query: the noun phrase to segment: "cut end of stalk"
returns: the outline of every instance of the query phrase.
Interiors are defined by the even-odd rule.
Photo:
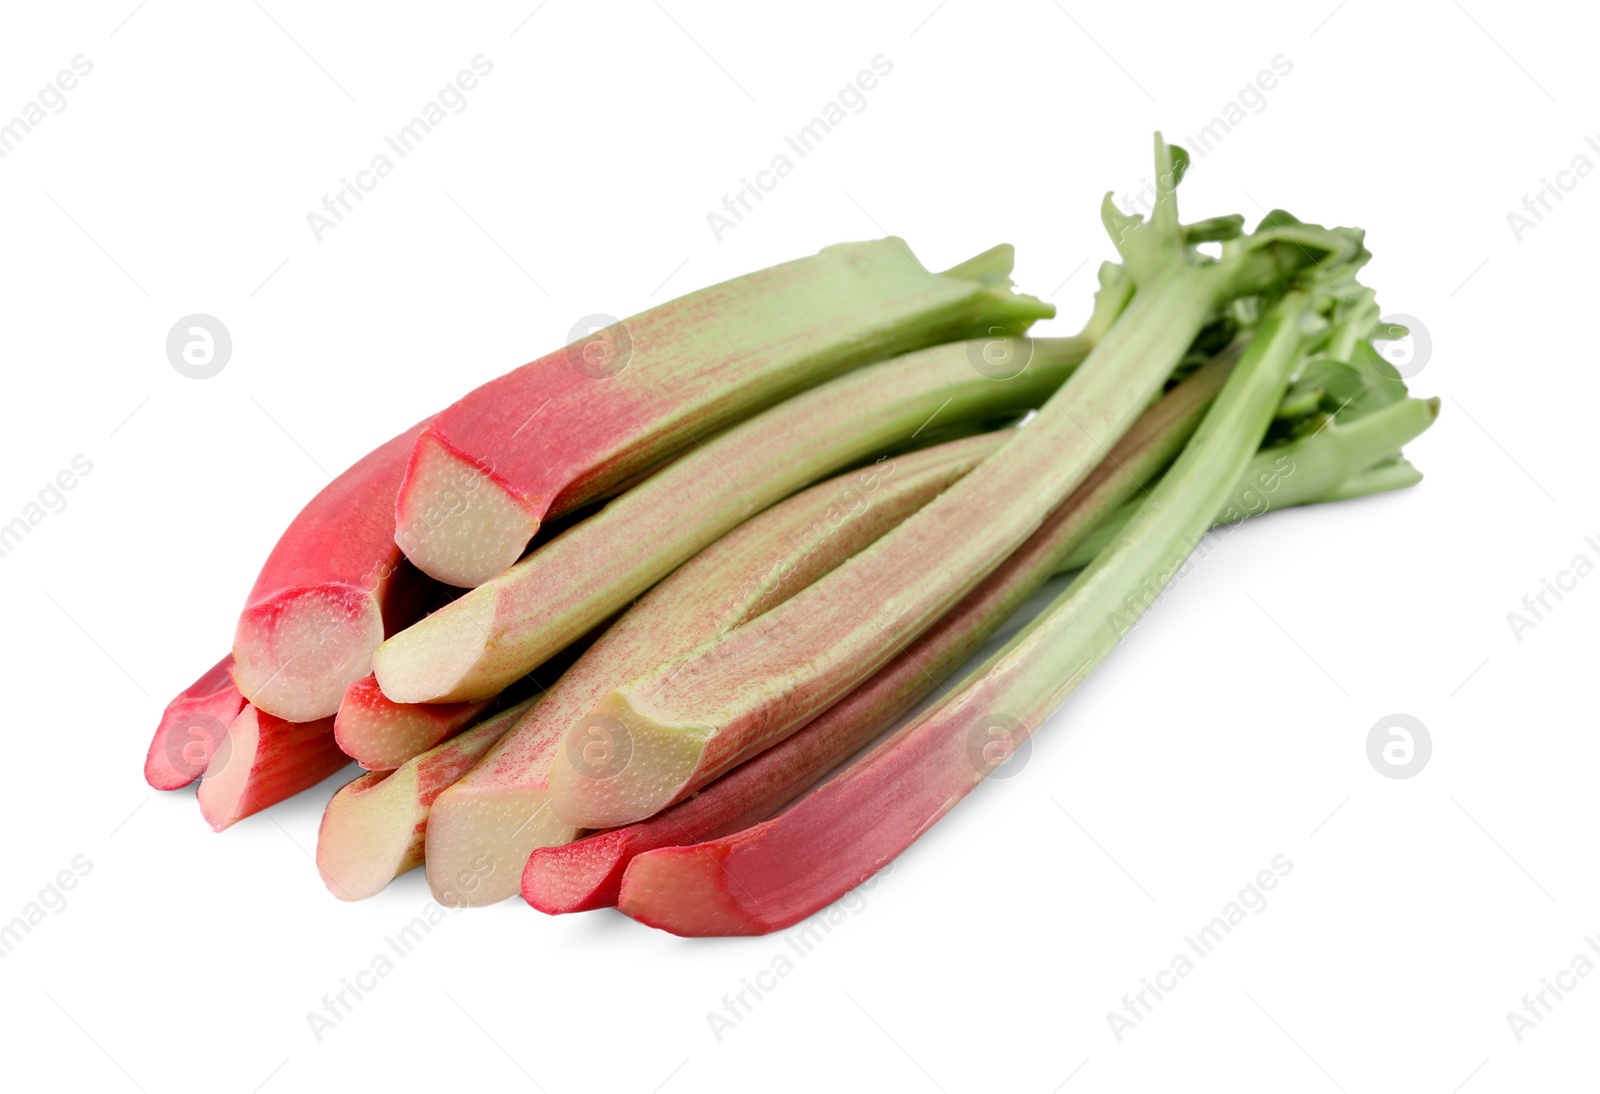
[[[621,827],[647,818],[677,801],[691,786],[712,731],[709,727],[666,725],[639,711],[622,693],[611,692],[567,734],[551,766],[548,785],[551,811],[562,821],[577,828],[596,829]]]
[[[478,787],[459,783],[436,798],[427,823],[425,860],[428,883],[437,901],[450,907],[485,906],[518,895],[527,858],[537,848],[565,845],[578,838],[579,830],[558,820],[549,810],[544,792],[529,788]]]
[[[518,560],[539,528],[543,509],[516,495],[476,461],[455,451],[430,430],[419,437],[397,498],[395,542],[418,569],[441,582],[465,588],[475,587],[503,572]]]
[[[221,831],[240,820],[311,787],[349,763],[334,741],[332,717],[306,723],[289,722],[246,704],[208,764],[197,793],[201,814],[214,831]]]
[[[422,857],[422,827],[428,814],[417,806],[417,775],[414,769],[395,772],[373,772],[361,776],[338,791],[327,805],[319,831],[316,856],[317,868],[330,892],[343,901],[364,900],[382,891],[394,878],[420,864]]]
[[[306,722],[328,717],[337,711],[346,688],[370,672],[373,653],[383,638],[384,628],[381,609],[370,589],[343,584],[296,587],[249,606],[241,616],[235,635],[233,678],[239,690],[251,703],[270,714],[291,721]]]
[[[617,906],[624,913],[645,925],[684,937],[745,936],[767,934],[773,929],[749,916],[729,894],[724,863],[726,848],[714,845],[660,848],[635,857],[624,874]]]
[[[468,594],[381,643],[372,657],[371,667],[384,696],[396,703],[440,703],[472,701],[493,696],[463,693],[474,670],[491,650],[491,629],[496,609],[495,591],[485,588]]]
[[[393,702],[382,693],[375,676],[370,675],[352,684],[346,691],[335,719],[335,737],[341,749],[370,771],[389,771],[424,753],[472,722],[487,707],[487,702],[430,704],[410,704]]]
[[[197,796],[202,815],[214,831],[221,831],[254,811],[246,799],[246,790],[250,771],[259,742],[254,709],[247,706],[230,729],[226,744],[219,748],[214,759],[225,761],[217,771],[207,770],[198,790]],[[228,762],[237,757],[238,763]]]
[[[232,655],[224,658],[192,685],[168,704],[150,744],[144,767],[146,781],[157,790],[175,790],[188,785],[202,775],[246,701],[231,678]]]
[[[528,859],[522,875],[521,890],[524,899],[535,909],[548,914],[563,914],[617,906],[623,876],[630,859],[628,854],[629,834],[621,829],[596,834],[563,846],[534,849]]]

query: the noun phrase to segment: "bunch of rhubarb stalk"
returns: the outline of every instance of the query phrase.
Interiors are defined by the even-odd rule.
[[[610,907],[678,935],[765,934],[814,914],[881,869],[1003,762],[1097,665],[1159,595],[1209,528],[1285,506],[1340,501],[1419,482],[1400,449],[1434,421],[1438,401],[1412,398],[1372,341],[1397,336],[1356,276],[1368,257],[1360,230],[1320,227],[1274,211],[1249,233],[1237,215],[1180,224],[1174,194],[1189,157],[1156,137],[1157,200],[1148,218],[1101,207],[1120,261],[1102,266],[1090,321],[1072,338],[1024,337],[1053,307],[1011,289],[1012,250],[1002,245],[940,274],[927,271],[896,238],[847,245],[691,293],[490,381],[364,457],[308,503],[271,551],[239,619],[231,652],[168,706],[147,755],[146,779],[161,790],[195,782],[203,817],[218,830],[318,783],[354,760],[367,770],[328,802],[315,857],[328,890],[347,901],[369,897],[419,864],[440,900],[479,905],[517,895],[547,914]],[[1061,595],[964,680],[952,676],[1054,574],[1078,573]]]

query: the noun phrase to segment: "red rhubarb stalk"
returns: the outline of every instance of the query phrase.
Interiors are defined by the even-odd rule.
[[[372,674],[348,686],[333,725],[339,748],[369,771],[389,771],[426,752],[464,727],[472,724],[493,700],[442,704],[401,704],[385,698]]]
[[[227,735],[210,760],[197,792],[202,815],[215,831],[221,831],[240,820],[311,787],[344,767],[350,760],[335,744],[331,717],[308,723],[288,722],[247,704],[232,724]]]
[[[389,630],[406,625],[419,613],[431,584],[404,560],[393,538],[392,508],[411,449],[423,427],[419,424],[368,454],[319,492],[282,534],[263,567],[237,625],[233,649],[235,682],[250,703],[282,719],[309,722],[334,714],[347,687],[371,672],[373,652]]]
[[[147,782],[158,790],[174,790],[188,785],[203,773],[216,749],[245,704],[245,699],[232,681],[232,654],[226,656],[170,702],[164,712],[148,750],[144,769]]]

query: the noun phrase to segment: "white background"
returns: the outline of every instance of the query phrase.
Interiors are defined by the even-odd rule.
[[[1518,642],[1505,617],[1600,535],[1592,478],[1594,257],[1600,178],[1585,178],[1519,243],[1506,217],[1599,133],[1592,26],[1533,5],[1490,2],[1107,5],[1042,0],[766,5],[538,0],[461,5],[123,2],[8,6],[0,20],[0,121],[83,53],[94,71],[0,163],[5,429],[0,524],[81,454],[94,469],[1,565],[8,716],[0,921],[18,913],[79,854],[93,869],[0,965],[0,1072],[7,1087],[158,1091],[424,1089],[475,1083],[543,1091],[946,1090],[1526,1091],[1591,1085],[1600,976],[1589,977],[1519,1043],[1505,1018],[1600,933],[1593,672],[1600,576],[1587,578]],[[1440,423],[1410,451],[1428,481],[1400,496],[1273,515],[1230,536],[1042,730],[1022,772],[982,788],[908,853],[737,1027],[715,1038],[705,1016],[787,948],[784,939],[684,942],[607,913],[547,920],[517,902],[452,916],[319,1043],[305,1020],[430,900],[419,871],[359,906],[329,897],[310,860],[323,801],[348,774],[218,836],[203,825],[189,791],[156,795],[140,779],[145,745],[166,700],[221,655],[256,569],[283,526],[332,471],[488,378],[563,343],[580,315],[633,313],[676,294],[841,241],[897,232],[935,269],[1003,240],[1017,244],[1020,287],[1056,299],[1063,334],[1086,314],[1094,264],[1112,253],[1095,217],[1100,194],[1147,178],[1151,130],[1187,142],[1281,53],[1294,68],[1192,171],[1181,195],[1186,218],[1272,207],[1367,229],[1381,305],[1422,319],[1433,351],[1412,389],[1444,399]],[[1119,1043],[1105,1019],[1279,853],[1294,865],[1269,901]],[[305,218],[480,53],[494,72],[337,228],[317,242]],[[880,53],[894,71],[738,228],[716,240],[705,218]],[[196,311],[218,316],[233,333],[233,359],[214,380],[182,378],[163,352],[170,326]],[[1383,778],[1366,759],[1367,731],[1396,711],[1427,724],[1434,756],[1415,778]]]

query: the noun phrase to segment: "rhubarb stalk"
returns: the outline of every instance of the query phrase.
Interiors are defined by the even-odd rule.
[[[587,650],[483,761],[435,802],[428,827],[426,858],[430,884],[449,885],[467,868],[486,875],[481,885],[462,897],[470,903],[491,903],[515,894],[523,865],[534,848],[568,843],[577,831],[546,809],[547,776],[554,752],[569,726],[603,693],[664,657],[686,649],[781,602],[880,536],[1003,444],[1011,431],[1000,431],[881,461],[816,486],[758,515],[704,550],[643,597]],[[605,753],[605,741],[583,742],[584,763],[602,765],[616,761]]]
[[[612,325],[478,388],[438,416],[417,440],[395,508],[393,536],[420,569],[443,582],[473,588],[516,563],[542,521],[606,494],[611,487],[723,426],[856,366],[937,343],[988,333],[1022,334],[1033,321],[1054,314],[1051,305],[1010,291],[1011,247],[999,247],[940,275],[925,270],[898,238],[826,247],[821,253],[709,287]]]
[[[537,697],[507,708],[456,737],[406,761],[393,771],[375,771],[362,775],[338,791],[328,804],[319,830],[316,861],[326,886],[339,899],[354,901],[376,895],[396,877],[422,864],[429,813],[437,796],[475,765],[496,741],[537,702]]]
[[[954,692],[787,812],[732,836],[700,845],[656,850],[634,858],[624,878],[618,907],[649,925],[685,935],[758,934],[786,927],[817,911],[877,871],[947,812],[993,769],[991,750],[973,756],[972,741],[994,739],[1002,753],[1039,725],[1117,642],[1174,575],[1227,499],[1264,433],[1301,349],[1305,297],[1291,293],[1268,318],[1186,449],[1126,527],[1069,590]]]
[[[374,670],[384,694],[398,702],[456,702],[490,697],[627,603],[738,523],[802,487],[907,440],[934,418],[952,422],[1027,410],[1041,403],[1084,358],[1090,338],[1004,341],[1005,348],[1027,365],[1018,375],[999,380],[980,373],[972,361],[989,343],[961,343],[935,347],[855,371],[793,398],[705,442],[495,578],[383,642],[374,657]]]
[[[560,819],[581,827],[614,827],[647,818],[780,740],[857,686],[954,605],[1040,526],[1048,512],[1085,478],[1154,396],[1218,308],[1239,296],[1272,290],[1306,264],[1346,263],[1360,254],[1359,240],[1349,233],[1294,223],[1290,241],[1278,236],[1279,217],[1255,236],[1233,242],[1215,262],[1195,252],[1177,218],[1173,186],[1164,186],[1149,223],[1109,211],[1106,219],[1136,285],[1134,297],[1095,349],[1015,440],[893,532],[763,618],[669,661],[607,695],[568,734],[572,743],[602,733],[630,756],[626,764],[599,777],[571,760],[575,749],[558,751],[550,776],[550,807]],[[1172,152],[1156,137],[1157,171],[1166,179],[1177,171]]]
[[[232,654],[226,656],[170,702],[166,707],[148,750],[144,769],[147,782],[158,790],[174,790],[190,784],[204,772],[212,756],[246,702],[232,679]]]
[[[1065,553],[1121,501],[1136,492],[1177,454],[1233,365],[1232,353],[1208,363],[1147,410],[1088,478],[1025,543],[958,605],[867,681],[798,732],[682,802],[645,821],[595,834],[571,844],[534,849],[523,872],[522,894],[534,908],[554,914],[615,905],[625,869],[635,856],[656,848],[695,843],[739,830],[767,818],[894,722],[968,657],[1056,570]]]
[[[533,850],[523,873],[523,897],[537,909],[554,915],[616,905],[625,869],[635,856],[656,848],[694,844],[745,828],[770,816],[876,736],[944,678],[1038,587],[1040,568],[1064,574],[1087,566],[1140,506],[1140,494],[1083,537],[1082,530],[1104,507],[1088,502],[1088,495],[1116,484],[1103,478],[1088,480],[1019,551],[1011,556],[956,608],[854,692],[792,736],[655,817],[625,827],[598,832],[572,843]],[[1407,399],[1373,415],[1362,430],[1333,424],[1314,435],[1256,453],[1217,518],[1219,526],[1292,506],[1332,502],[1415,485],[1422,477],[1410,464],[1391,455],[1426,429],[1437,415],[1439,400]],[[1130,478],[1141,467],[1127,447],[1145,424],[1143,418],[1111,454]],[[1334,473],[1365,467],[1331,488],[1325,486]],[[979,734],[971,743],[978,754],[994,740]],[[1050,540],[1049,562],[1039,558]],[[1060,562],[1062,549],[1079,540]]]
[[[383,695],[374,676],[369,675],[350,685],[341,701],[334,725],[335,738],[340,748],[370,772],[394,770],[470,725],[491,705],[492,700],[443,704],[402,704],[393,702]]]
[[[308,722],[334,715],[347,687],[371,672],[373,653],[387,632],[409,623],[421,609],[431,584],[405,561],[393,539],[392,507],[411,449],[423,426],[419,424],[369,453],[318,493],[282,534],[263,567],[238,622],[233,645],[233,677],[240,691],[255,706],[282,719]]]
[[[1217,522],[1224,525],[1272,510],[1346,499],[1408,487],[1422,481],[1419,471],[1398,457],[1399,449],[1426,430],[1438,416],[1439,400],[1407,398],[1345,424],[1334,417],[1316,433],[1286,445],[1262,449],[1251,460],[1234,495],[1217,515]],[[1064,571],[1087,567],[1122,530],[1144,502],[1136,497],[1117,510],[1078,545],[1063,565]]]
[[[311,787],[344,767],[350,760],[335,744],[331,717],[308,723],[288,722],[247,704],[229,728],[228,734],[211,758],[197,792],[202,815],[215,831],[221,831],[240,820]]]

